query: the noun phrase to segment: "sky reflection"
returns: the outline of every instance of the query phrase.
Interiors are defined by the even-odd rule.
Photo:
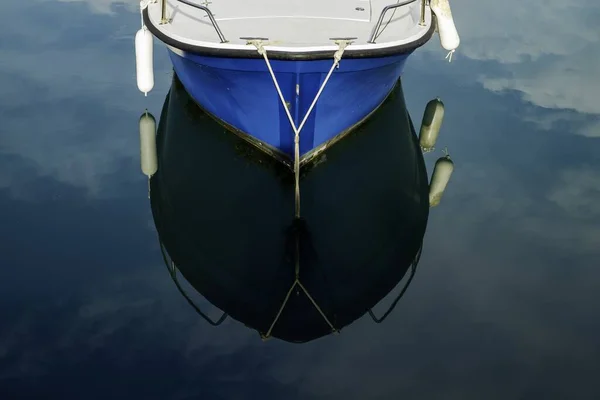
[[[146,191],[147,183],[139,168],[138,117],[146,107],[157,117],[172,81],[165,48],[156,41],[156,87],[146,99],[138,93],[134,79],[133,36],[139,25],[138,3],[55,1],[20,2],[8,0],[4,6],[8,34],[0,37],[0,240],[3,252],[0,276],[0,393],[7,399],[50,397],[93,398],[247,398],[387,399],[392,398],[561,398],[592,399],[600,397],[595,377],[599,368],[600,218],[600,110],[594,96],[600,91],[600,32],[597,28],[600,6],[589,0],[574,5],[558,2],[456,2],[453,10],[463,42],[450,65],[436,38],[409,61],[403,82],[408,109],[417,128],[426,102],[439,95],[448,107],[438,148],[447,146],[457,166],[441,205],[431,211],[419,271],[402,301],[384,324],[376,325],[364,317],[336,336],[297,346],[277,341],[262,343],[256,333],[232,320],[215,329],[202,322],[174,288],[161,260]],[[437,155],[426,155],[429,172]],[[389,305],[391,294],[376,309]]]

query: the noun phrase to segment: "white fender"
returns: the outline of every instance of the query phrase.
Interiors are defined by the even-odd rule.
[[[428,102],[424,112],[419,134],[419,141],[421,149],[425,152],[432,151],[438,138],[444,115],[445,108],[443,103],[438,97]]]
[[[154,83],[153,58],[153,35],[144,27],[137,31],[135,38],[136,67],[137,85],[139,90],[146,95],[153,89]]]
[[[454,168],[453,162],[447,154],[446,156],[439,158],[436,162],[431,179],[429,191],[429,201],[430,207],[436,207],[440,202],[446,187],[448,183]]]
[[[143,173],[150,178],[155,174],[158,168],[156,142],[156,121],[152,114],[145,111],[140,118],[139,122],[140,138],[141,162],[141,168]]]
[[[442,47],[446,50],[452,53],[459,47],[460,39],[456,28],[453,19],[450,7],[448,0],[430,0],[430,7],[436,16],[438,32]]]

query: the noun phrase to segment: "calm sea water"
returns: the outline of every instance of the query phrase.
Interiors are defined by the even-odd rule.
[[[252,283],[253,273],[239,266],[272,268],[283,256],[284,232],[293,213],[290,178],[193,107],[177,87],[164,46],[155,40],[155,88],[146,98],[136,90],[132,39],[140,23],[137,3],[106,0],[4,0],[0,54],[0,399],[127,399],[281,399],[600,399],[600,318],[600,79],[596,76],[600,68],[600,5],[590,0],[567,6],[561,2],[456,2],[453,11],[463,42],[450,65],[436,37],[411,57],[396,95],[368,124],[327,153],[303,179],[303,206],[314,247],[307,259],[333,268],[324,290],[362,281],[367,288],[374,271],[397,260],[395,253],[414,243],[414,232],[400,229],[417,214],[407,204],[417,195],[402,167],[407,157],[399,144],[407,132],[402,95],[417,130],[426,103],[439,95],[447,107],[437,153],[424,155],[428,174],[445,146],[455,162],[454,174],[440,205],[429,212],[420,263],[406,292],[385,321],[377,325],[367,314],[335,334],[298,345],[274,338],[264,343],[257,332],[231,317],[216,328],[207,323],[181,295],[163,261],[160,243],[207,270]],[[167,185],[154,178],[151,187],[140,169],[138,119],[146,109],[162,122],[163,151],[173,158]],[[375,306],[375,314],[384,314],[411,275],[403,271],[375,284],[378,288],[396,287]],[[221,314],[178,274],[183,291],[213,319]],[[244,304],[253,301],[252,289],[245,287],[227,300]],[[360,261],[365,269],[363,280],[345,272]],[[273,276],[270,292],[288,291]],[[169,103],[177,92],[179,108]]]

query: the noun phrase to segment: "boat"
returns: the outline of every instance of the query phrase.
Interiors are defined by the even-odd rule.
[[[431,192],[422,147],[432,148],[437,134],[430,127],[439,125],[440,100],[433,101],[425,113],[424,122],[437,121],[422,126],[424,141],[418,138],[405,105],[401,81],[396,85],[388,98],[372,117],[338,144],[328,149],[302,167],[303,209],[302,218],[293,217],[294,197],[294,180],[289,168],[238,136],[225,134],[226,129],[198,107],[175,74],[158,122],[146,110],[140,118],[141,168],[149,180],[149,199],[160,248],[170,277],[185,300],[211,325],[220,325],[225,321],[234,320],[257,332],[263,340],[274,338],[293,343],[302,343],[337,334],[360,318],[369,316],[377,323],[384,322],[402,298],[413,279],[421,256],[429,216]]]
[[[443,47],[452,55],[460,41],[454,23],[448,0],[254,0],[142,0],[141,5],[142,27],[135,36],[138,89],[147,94],[153,87],[153,36],[166,45],[174,71],[191,97],[207,113],[234,132],[280,161],[296,170],[366,120],[386,99],[401,76],[408,57],[427,42],[437,29]]]

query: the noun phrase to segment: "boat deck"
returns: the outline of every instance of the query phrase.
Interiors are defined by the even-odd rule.
[[[426,22],[424,26],[419,25],[420,13],[420,0],[387,12],[382,24],[375,44],[368,42],[375,28],[383,7],[398,3],[393,0],[192,0],[196,4],[207,7],[213,14],[217,23],[228,43],[222,44],[206,12],[175,0],[167,0],[167,15],[172,21],[168,24],[161,24],[161,0],[148,5],[148,15],[152,24],[164,34],[178,41],[192,45],[213,47],[246,48],[246,37],[258,37],[268,39],[267,44],[271,46],[283,47],[288,51],[298,51],[329,50],[333,45],[332,38],[354,38],[353,47],[375,48],[400,45],[416,40],[428,31],[431,23],[431,13],[429,7],[426,8]]]

